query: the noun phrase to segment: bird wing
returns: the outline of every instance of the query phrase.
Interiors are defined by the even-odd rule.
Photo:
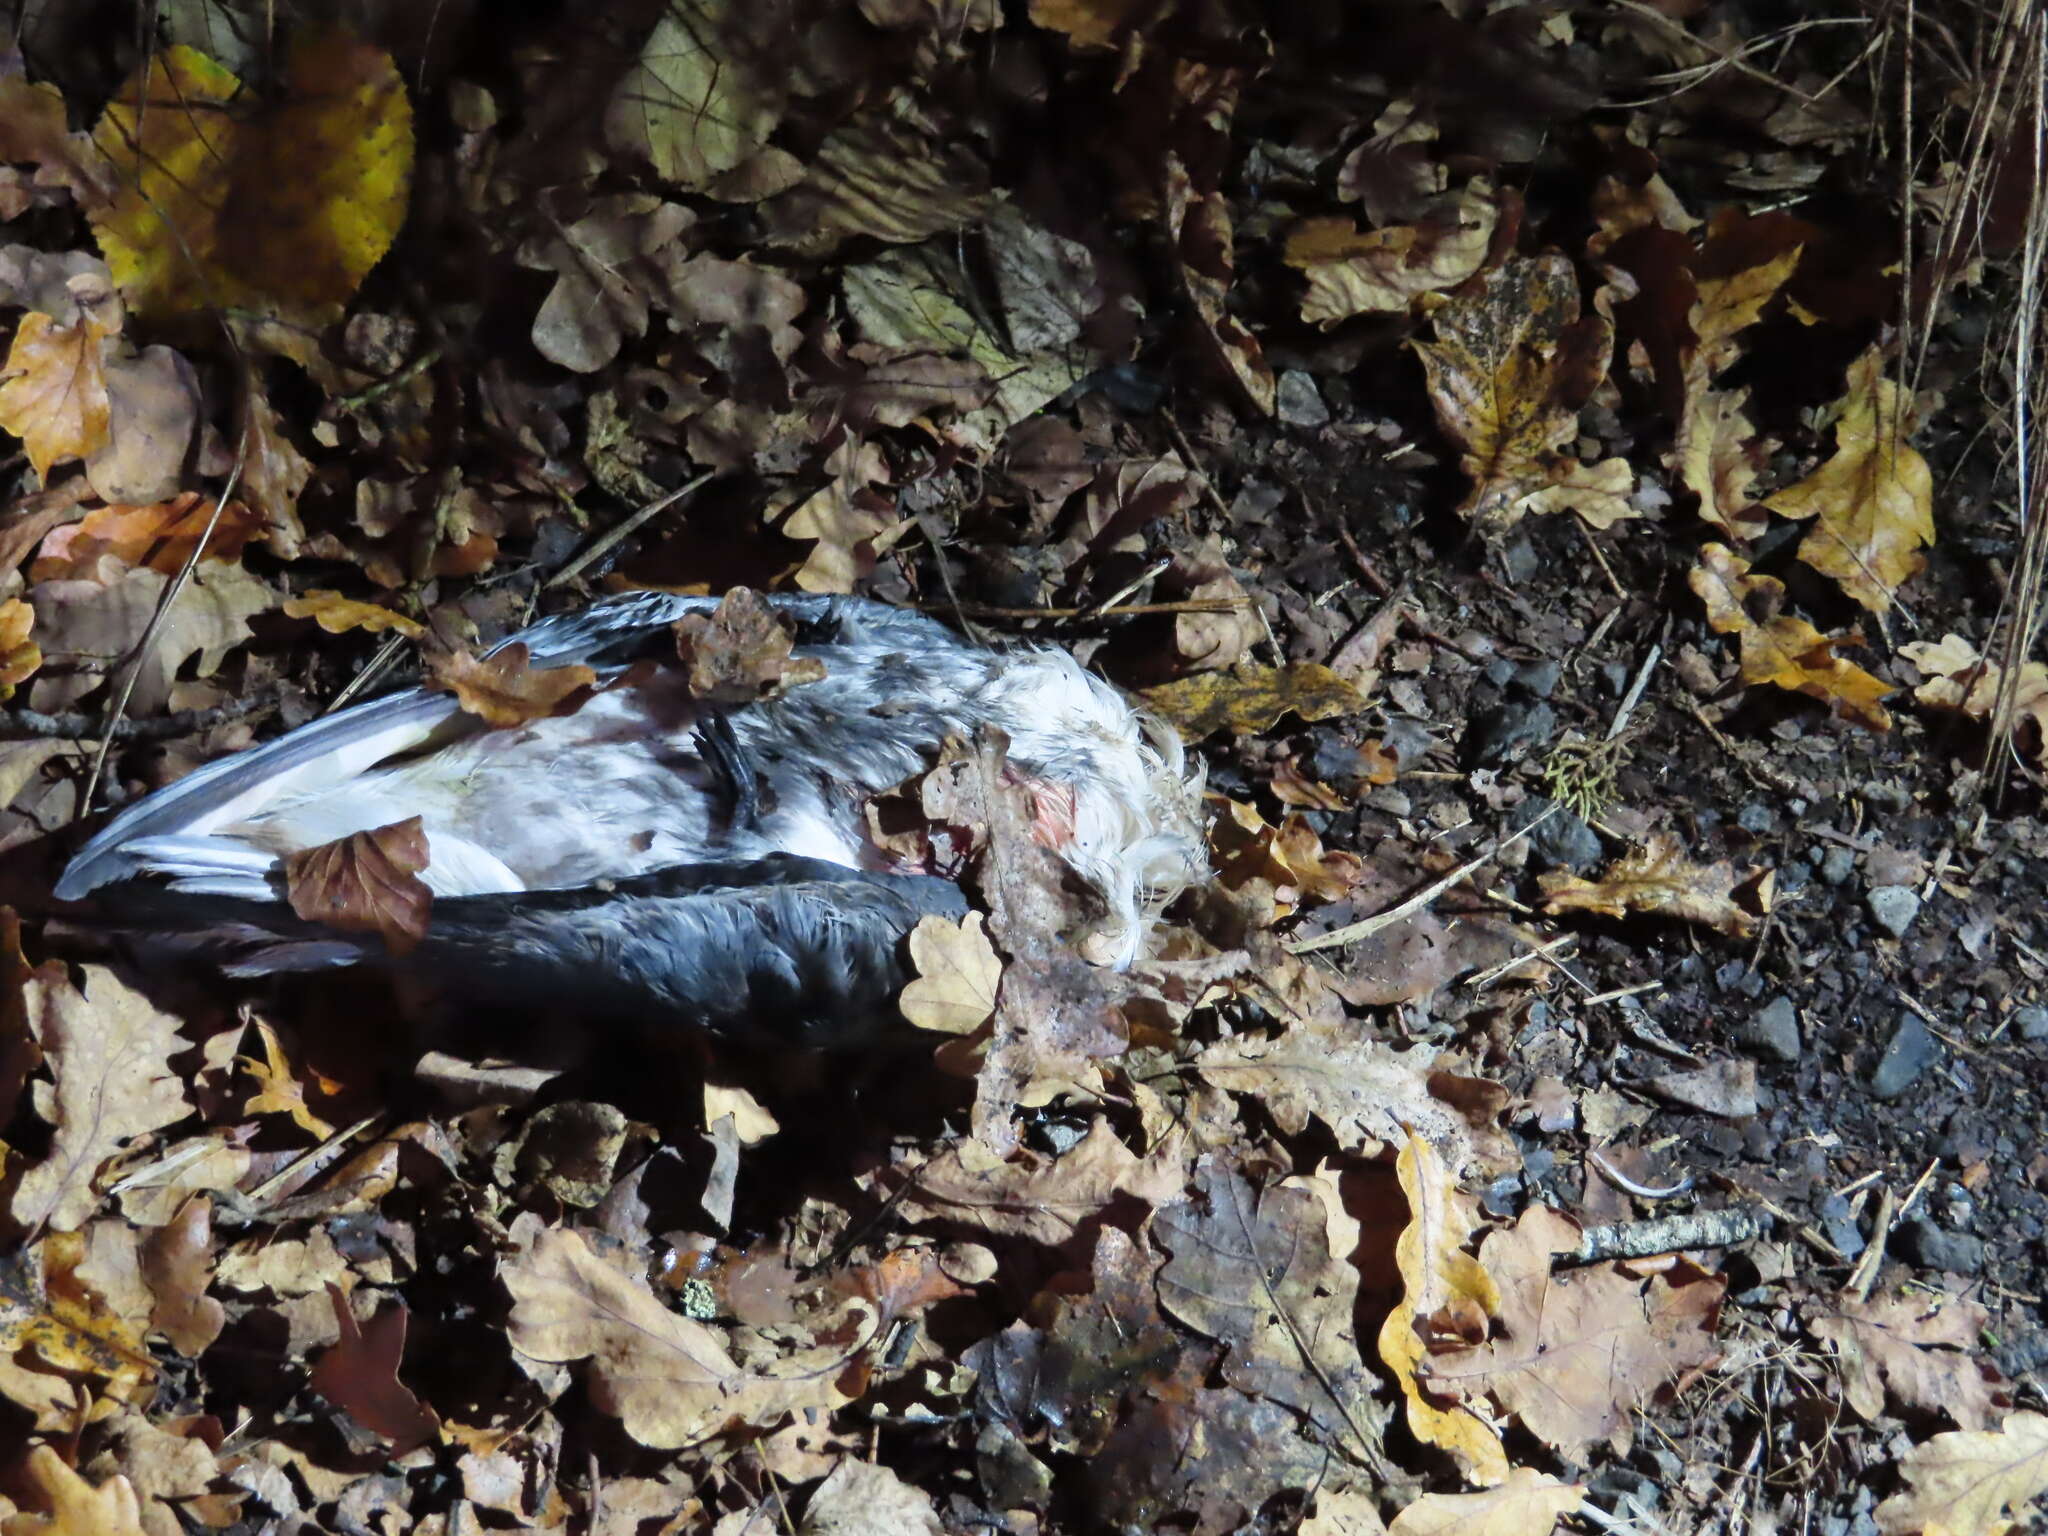
[[[120,812],[77,853],[54,888],[59,900],[79,900],[99,887],[144,875],[170,879],[186,894],[270,898],[274,856],[237,838],[212,835],[284,802],[339,789],[378,765],[428,746],[445,746],[482,732],[483,724],[461,714],[452,695],[416,688],[336,712],[251,750],[213,762]],[[523,643],[534,666],[592,665],[601,675],[614,674],[667,636],[668,627],[685,614],[713,610],[719,599],[658,592],[624,594],[576,613],[543,619],[499,643],[489,654]],[[884,637],[911,646],[951,637],[931,619],[864,600],[832,596],[794,595],[769,599],[811,644]],[[469,890],[521,883],[487,847],[456,846],[444,838],[434,850],[443,875]]]

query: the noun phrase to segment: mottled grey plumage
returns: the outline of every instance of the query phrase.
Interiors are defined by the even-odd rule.
[[[855,1034],[900,986],[900,939],[922,914],[965,911],[959,891],[925,874],[896,869],[866,835],[863,803],[927,765],[945,738],[1002,728],[1017,770],[1073,799],[1073,817],[1052,846],[1103,898],[1095,957],[1128,964],[1159,905],[1200,872],[1199,776],[1187,772],[1176,740],[1059,650],[986,651],[917,614],[842,596],[770,599],[796,630],[797,654],[823,663],[825,676],[764,703],[715,714],[688,697],[679,667],[595,696],[574,714],[496,731],[459,711],[451,695],[415,690],[341,711],[257,749],[210,765],[118,814],[75,858],[56,888],[63,900],[94,895],[112,922],[173,949],[204,953],[238,974],[261,974],[388,959],[380,941],[302,923],[283,900],[282,855],[418,815],[427,833],[434,904],[427,939],[405,964],[484,991],[605,1008],[812,1040]],[[715,600],[639,593],[534,625],[517,636],[540,667],[582,662],[613,678],[639,658],[673,653],[672,623]]]

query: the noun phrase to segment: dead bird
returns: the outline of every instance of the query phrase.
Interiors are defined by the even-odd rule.
[[[946,740],[995,728],[1008,735],[1008,768],[1045,808],[1033,831],[1093,893],[1102,912],[1088,943],[1090,959],[1127,967],[1163,905],[1204,871],[1200,779],[1173,732],[1057,648],[981,648],[922,615],[850,596],[775,596],[767,600],[823,675],[761,702],[712,709],[691,696],[682,667],[644,664],[674,653],[676,621],[717,607],[717,599],[644,592],[539,622],[499,645],[525,644],[533,667],[590,666],[604,684],[573,712],[493,729],[446,693],[418,688],[345,709],[202,769],[122,810],[74,857],[54,890],[62,901],[85,900],[141,949],[197,955],[240,977],[370,963],[412,969],[479,998],[590,1007],[804,1045],[851,1044],[870,1036],[905,979],[902,938],[923,914],[962,915],[968,903],[953,881],[903,866],[868,835],[866,802],[929,766]],[[431,857],[420,875],[434,897],[424,939],[401,958],[381,940],[300,920],[286,899],[285,856],[419,816]]]

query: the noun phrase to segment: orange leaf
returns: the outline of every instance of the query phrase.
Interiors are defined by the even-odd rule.
[[[44,479],[56,462],[87,457],[110,441],[111,407],[104,367],[103,344],[111,331],[94,314],[82,312],[68,325],[37,311],[22,318],[0,377],[0,427],[21,438],[33,468]]]
[[[248,1099],[243,1108],[244,1114],[285,1113],[303,1129],[322,1139],[332,1134],[333,1126],[312,1112],[306,1103],[304,1086],[294,1073],[274,1029],[266,1022],[258,1019],[257,1027],[264,1046],[265,1059],[261,1061],[249,1056],[236,1057],[236,1062],[260,1084],[259,1091]]]
[[[92,511],[79,523],[55,530],[46,538],[30,570],[30,580],[95,579],[101,558],[110,554],[126,566],[148,568],[172,577],[184,566],[213,516],[215,502],[187,491],[167,501],[146,506],[112,505]],[[263,521],[240,502],[230,502],[222,511],[207,539],[204,559],[224,562],[237,559],[249,541],[264,531]]]
[[[496,727],[517,726],[542,717],[573,713],[584,700],[575,696],[596,684],[596,671],[582,664],[552,668],[532,668],[527,646],[515,642],[482,659],[462,650],[429,659],[429,686],[455,693],[462,710]]]
[[[1613,863],[1598,881],[1589,881],[1563,871],[1549,871],[1541,877],[1546,911],[1584,910],[1619,917],[1628,912],[1655,913],[1707,925],[1735,937],[1747,937],[1753,930],[1756,916],[1736,901],[1737,890],[1749,886],[1756,872],[1740,877],[1729,860],[1703,866],[1689,862],[1676,835],[1657,833],[1640,848]]]
[[[303,919],[345,931],[380,933],[392,954],[407,954],[426,934],[432,891],[417,875],[430,864],[430,851],[420,816],[405,821],[345,836],[328,843],[284,856],[288,898],[295,913]]]
[[[40,649],[30,636],[34,621],[34,609],[27,603],[18,599],[10,599],[0,605],[0,701],[11,696],[15,687],[40,668],[43,659]]]
[[[316,589],[286,600],[282,610],[292,618],[312,618],[326,633],[339,634],[360,628],[376,634],[392,629],[416,641],[425,634],[424,625],[379,605],[348,599],[334,590]]]
[[[1805,621],[1779,612],[1785,586],[1772,577],[1750,575],[1748,563],[1721,544],[1707,544],[1688,582],[1705,605],[1709,624],[1718,632],[1737,635],[1742,680],[1746,683],[1767,683],[1823,700],[1845,718],[1875,730],[1889,730],[1890,718],[1880,701],[1893,691],[1877,677],[1832,654],[1832,646],[1855,639],[1825,637]]]

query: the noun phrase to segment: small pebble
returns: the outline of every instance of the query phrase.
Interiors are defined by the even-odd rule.
[[[1935,1041],[1917,1015],[1906,1011],[1899,1016],[1883,1053],[1869,1079],[1870,1091],[1874,1097],[1887,1102],[1900,1098],[1935,1058]]]
[[[1775,814],[1770,806],[1760,801],[1752,801],[1743,806],[1737,815],[1737,825],[1746,831],[1760,835],[1769,833],[1775,825]]]
[[[1753,1014],[1737,1030],[1738,1039],[1760,1056],[1782,1063],[1795,1063],[1801,1055],[1802,1045],[1796,1009],[1789,998],[1779,996]]]
[[[1873,917],[1880,927],[1895,937],[1903,937],[1920,910],[1920,898],[1911,887],[1895,885],[1873,887],[1866,900]]]
[[[1925,1217],[1915,1217],[1904,1224],[1900,1235],[1902,1250],[1920,1267],[1963,1275],[1975,1275],[1983,1270],[1986,1245],[1982,1239],[1969,1234],[1947,1232]]]
[[[2022,1041],[2033,1043],[2048,1039],[2048,1007],[2028,1006],[2015,1011],[2011,1021],[2013,1030]]]
[[[1314,427],[1326,424],[1330,419],[1329,411],[1310,375],[1297,370],[1286,370],[1279,375],[1276,393],[1276,412],[1280,420],[1288,425]]]
[[[1857,853],[1852,849],[1836,845],[1827,849],[1820,862],[1820,879],[1830,885],[1839,885],[1848,880],[1854,869]]]

